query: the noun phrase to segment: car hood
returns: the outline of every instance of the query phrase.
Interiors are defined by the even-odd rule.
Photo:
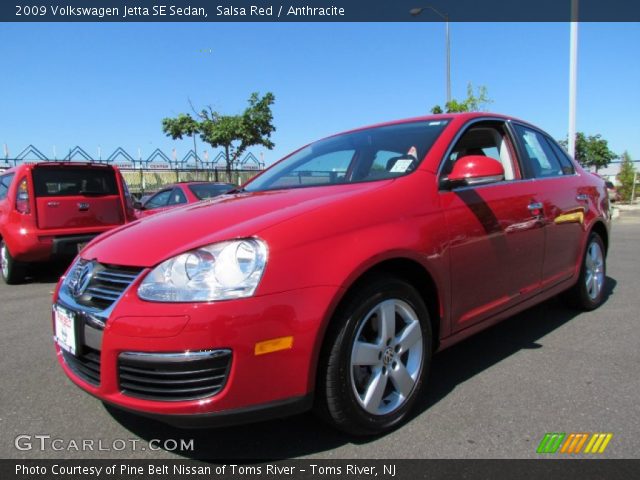
[[[220,241],[257,235],[263,230],[295,217],[332,204],[347,202],[354,197],[382,187],[394,180],[388,180],[360,184],[303,188],[258,192],[244,192],[222,196],[165,212],[142,219],[113,230],[98,238],[84,249],[81,255],[86,259],[95,259],[101,263],[128,266],[152,267],[169,258],[189,250]]]

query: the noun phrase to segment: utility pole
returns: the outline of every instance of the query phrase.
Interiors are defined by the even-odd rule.
[[[568,152],[570,156],[575,158],[576,117],[577,78],[578,35],[578,0],[572,0],[571,5],[570,47],[570,57],[569,88],[569,115],[568,138]]]

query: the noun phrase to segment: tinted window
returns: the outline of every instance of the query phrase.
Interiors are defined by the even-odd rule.
[[[110,169],[61,167],[37,167],[33,169],[33,178],[35,191],[35,195],[40,197],[55,196],[94,195],[119,195],[114,172]]]
[[[566,152],[554,141],[547,136],[547,140],[552,150],[561,164],[562,168],[564,174],[571,174],[575,173],[575,168],[571,160]]]
[[[187,203],[187,200],[184,194],[180,188],[175,188],[172,192],[168,202],[168,205],[176,205],[180,204]]]
[[[516,131],[521,141],[525,156],[523,160],[527,171],[531,177],[540,178],[558,176],[563,174],[562,166],[543,135],[536,131],[519,125],[515,125]]]
[[[209,198],[217,196],[225,193],[235,188],[232,184],[193,184],[188,187],[195,196],[200,200]]]
[[[13,172],[12,174],[8,174],[3,176],[0,176],[0,199],[5,199],[7,196],[9,187],[14,176]]]
[[[414,170],[425,156],[448,122],[444,120],[437,121],[416,122],[377,127],[339,135],[316,142],[289,156],[247,184],[245,190],[250,191],[352,183],[393,178],[408,174]]]
[[[167,206],[168,201],[170,196],[171,196],[172,190],[165,190],[156,194],[149,199],[144,205],[144,209],[153,209]]]

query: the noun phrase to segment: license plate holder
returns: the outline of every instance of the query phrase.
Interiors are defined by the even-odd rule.
[[[75,313],[64,308],[58,305],[54,306],[55,336],[56,341],[61,348],[73,355],[77,354],[77,342],[76,327],[77,319]]]

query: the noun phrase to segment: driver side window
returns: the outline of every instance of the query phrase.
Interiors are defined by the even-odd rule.
[[[480,122],[469,127],[458,140],[446,159],[443,167],[442,174],[446,176],[450,174],[455,163],[466,156],[477,155],[493,158],[502,164],[505,173],[504,180],[514,180],[517,176],[517,171],[514,165],[511,145],[503,124],[496,122]]]
[[[170,190],[166,190],[158,193],[152,197],[147,201],[145,205],[145,209],[153,209],[162,207],[166,206],[172,191]]]

